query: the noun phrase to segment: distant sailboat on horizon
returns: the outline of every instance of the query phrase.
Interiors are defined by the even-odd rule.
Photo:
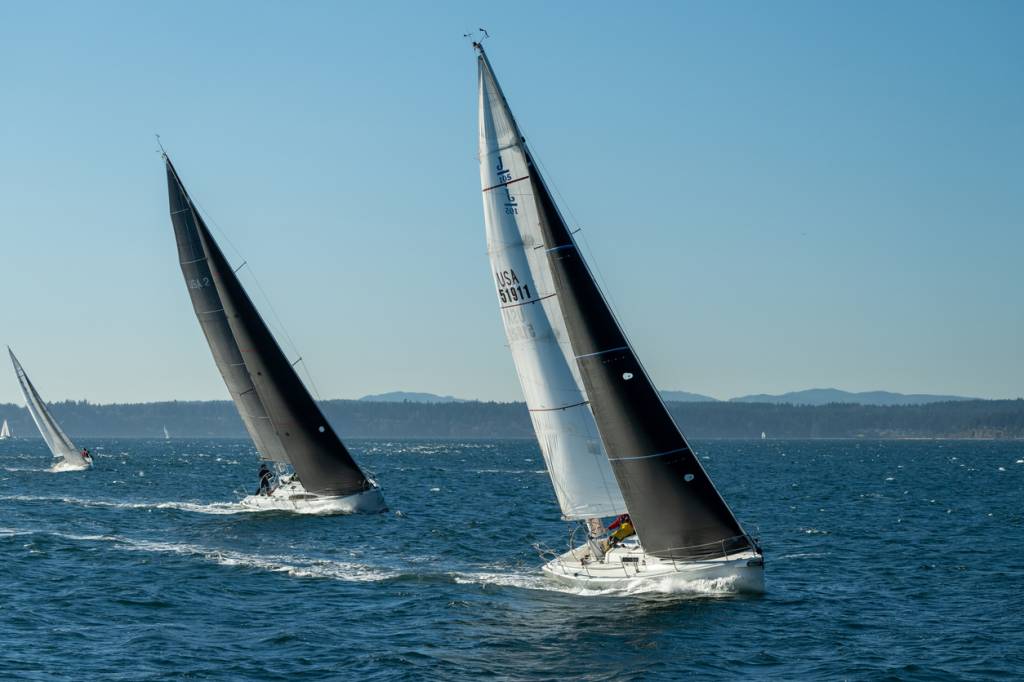
[[[387,509],[380,487],[364,474],[321,411],[284,354],[213,237],[167,155],[163,153],[168,185],[170,215],[176,238],[180,264],[191,301],[215,361],[244,424],[262,459],[276,463],[279,484],[269,493],[246,496],[241,504],[257,509],[296,511],[302,513],[334,513],[379,512]]]
[[[543,571],[557,581],[582,588],[689,590],[696,581],[713,581],[735,591],[763,591],[763,556],[757,542],[743,529],[711,481],[672,418],[604,298],[542,178],[481,45],[473,43],[478,52],[479,122],[479,155],[488,250],[503,323],[530,415],[564,518],[580,524],[570,535],[570,549],[561,555],[547,550]],[[607,528],[600,517],[619,515]],[[586,540],[574,547],[577,530]]]
[[[170,440],[170,436],[167,428],[165,424],[163,427],[163,431],[164,439],[166,440]]]
[[[5,418],[0,429],[0,440],[4,440],[9,439],[12,437],[8,422]]]
[[[22,367],[12,350],[8,348],[10,357],[27,404],[27,408],[47,446],[57,460],[54,464],[52,471],[81,470],[90,468],[93,464],[92,457],[77,448],[55,420]]]

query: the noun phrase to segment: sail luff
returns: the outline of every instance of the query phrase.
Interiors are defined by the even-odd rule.
[[[215,291],[220,316],[227,322],[226,333],[238,354],[238,366],[247,373],[251,388],[246,395],[252,394],[262,410],[280,448],[294,468],[306,491],[317,494],[343,496],[369,490],[372,486],[319,408],[281,349],[183,188],[168,159],[168,172],[180,189],[181,197],[187,204],[187,214],[193,216],[194,260],[203,263],[210,283],[199,288]]]
[[[48,448],[54,457],[61,458],[70,464],[87,464],[74,444],[55,420],[49,410],[13,352],[9,348],[9,354],[22,390],[29,412]]]
[[[488,247],[504,329],[537,438],[564,518],[583,519],[621,514],[626,508],[604,450],[584,393],[567,356],[568,347],[557,299],[553,294],[546,259],[535,258],[536,247],[543,245],[536,229],[538,212],[534,197],[522,190],[527,161],[518,129],[483,54],[479,71],[480,157],[484,212]]]
[[[555,289],[582,382],[604,446],[639,537],[646,552],[662,558],[694,559],[749,547],[750,542],[675,423],[634,352],[595,281],[530,154],[524,145],[527,169],[524,181],[538,204],[539,226]]]

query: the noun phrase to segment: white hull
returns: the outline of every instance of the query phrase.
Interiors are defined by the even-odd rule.
[[[242,499],[240,504],[251,509],[263,511],[284,511],[302,514],[316,514],[320,515],[362,513],[379,513],[387,510],[382,492],[375,483],[370,490],[347,496],[323,496],[306,491],[300,482],[290,478],[276,487],[270,495],[251,495]]]
[[[64,460],[56,460],[49,470],[49,471],[54,473],[74,471],[84,471],[92,468],[92,462],[86,461],[71,463]]]
[[[603,558],[594,560],[589,546],[585,545],[569,551],[547,563],[542,569],[546,575],[562,584],[585,590],[619,590],[627,592],[698,593],[705,592],[717,594],[764,592],[763,556],[751,550],[730,554],[726,557],[703,560],[668,560],[648,555],[634,538],[608,551]]]

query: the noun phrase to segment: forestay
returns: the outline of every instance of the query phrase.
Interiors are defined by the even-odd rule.
[[[291,463],[306,491],[323,495],[344,496],[368,490],[372,487],[312,398],[279,346],[224,256],[189,196],[169,159],[165,156],[171,217],[175,232],[182,271],[191,296],[193,306],[219,369],[251,437],[264,458]]]
[[[51,414],[14,354],[9,347],[9,354],[26,401],[28,409],[40,433],[54,457],[63,459],[67,464],[84,466],[88,464],[74,444],[61,428]]]
[[[585,393],[581,390],[567,338],[563,319],[538,230],[538,207],[530,185],[526,150],[520,133],[485,56],[481,53],[479,64],[479,154],[488,250],[506,335],[530,415],[564,518],[579,519],[617,515],[627,510],[603,448]]]

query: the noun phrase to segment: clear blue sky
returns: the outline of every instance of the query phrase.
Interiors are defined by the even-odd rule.
[[[112,402],[227,397],[189,304],[177,261],[154,132],[159,132],[191,192],[238,251],[224,245],[235,264],[247,260],[308,363],[322,397],[348,397],[403,388],[507,401],[521,396],[500,325],[485,249],[476,155],[475,58],[462,33],[483,25],[490,30],[489,54],[528,138],[583,233],[620,317],[658,385],[724,397],[822,386],[1004,397],[1024,395],[1024,4],[1012,2],[522,3],[49,2],[0,4],[0,159],[2,332],[46,398]],[[0,401],[22,402],[12,371],[0,385]]]

